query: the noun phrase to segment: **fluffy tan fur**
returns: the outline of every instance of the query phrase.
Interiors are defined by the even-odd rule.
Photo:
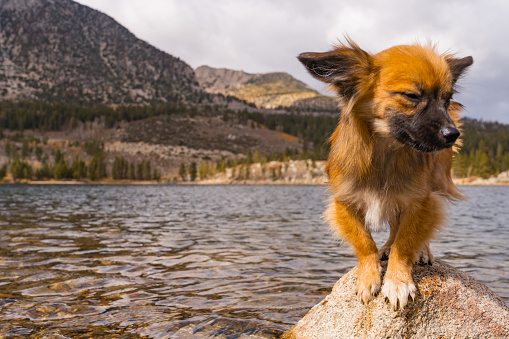
[[[328,83],[341,98],[343,110],[337,127],[330,139],[331,149],[326,167],[332,198],[325,216],[332,229],[352,246],[358,259],[357,293],[360,300],[366,304],[381,288],[380,257],[389,259],[382,292],[395,307],[404,308],[410,295],[414,299],[416,291],[411,275],[414,262],[419,261],[430,262],[433,258],[429,249],[429,241],[444,222],[444,200],[463,199],[450,177],[454,151],[451,147],[429,152],[410,147],[397,140],[392,134],[391,113],[404,114],[410,117],[425,109],[422,103],[407,98],[401,93],[429,93],[429,98],[450,98],[454,92],[454,86],[459,76],[472,63],[471,59],[455,59],[453,55],[439,55],[432,46],[409,45],[393,47],[372,56],[354,43],[350,41],[324,53],[304,53],[299,58],[314,76]],[[391,226],[389,240],[379,251],[370,233],[387,223]],[[455,126],[459,126],[459,112],[462,106],[452,101],[446,110]]]

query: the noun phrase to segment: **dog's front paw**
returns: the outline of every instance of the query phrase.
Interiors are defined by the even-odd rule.
[[[365,304],[375,296],[380,289],[381,283],[381,269],[380,264],[377,257],[376,258],[364,263],[363,264],[359,263],[356,289],[356,293],[360,301]]]
[[[382,289],[382,293],[389,301],[393,307],[394,310],[397,310],[399,303],[399,308],[402,309],[407,305],[409,295],[414,301],[416,294],[417,290],[411,278],[407,281],[403,281],[396,279],[392,279],[386,276]]]
[[[416,251],[416,254],[414,263],[422,265],[431,265],[434,260],[434,256],[432,254],[430,249],[429,244],[424,244],[420,249]]]

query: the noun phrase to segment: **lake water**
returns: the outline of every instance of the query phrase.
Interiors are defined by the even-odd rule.
[[[95,338],[197,338],[201,337],[240,338],[254,337],[275,338],[294,324],[313,306],[327,295],[336,281],[357,263],[347,248],[334,239],[321,219],[327,197],[324,186],[202,186],[12,185],[1,185],[0,190],[0,337]],[[470,200],[451,207],[449,225],[431,245],[435,257],[465,271],[488,286],[508,303],[509,297],[509,187],[461,187],[462,191]],[[376,234],[379,247],[387,236],[386,232]]]

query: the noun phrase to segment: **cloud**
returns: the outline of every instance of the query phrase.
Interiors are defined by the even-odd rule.
[[[457,98],[468,108],[466,115],[487,120],[496,120],[509,123],[509,98],[505,97],[509,90],[509,62],[509,47],[505,36],[509,29],[509,2],[492,0],[485,1],[455,0],[438,1],[394,0],[387,1],[365,0],[352,1],[320,0],[311,1],[297,0],[216,0],[212,1],[200,0],[79,0],[78,2],[106,13],[121,23],[138,37],[171,54],[179,57],[195,68],[204,64],[214,67],[223,67],[253,72],[284,71],[322,91],[324,86],[310,77],[295,58],[299,53],[307,51],[325,51],[346,33],[369,52],[375,53],[393,45],[431,40],[439,43],[440,52],[455,51],[460,56],[472,55],[475,62],[466,78],[461,81],[463,91]]]

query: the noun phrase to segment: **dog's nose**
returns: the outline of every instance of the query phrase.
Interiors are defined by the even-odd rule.
[[[460,136],[460,132],[457,128],[450,126],[445,126],[441,131],[441,133],[445,139],[446,139],[447,143],[451,143],[455,141]]]

